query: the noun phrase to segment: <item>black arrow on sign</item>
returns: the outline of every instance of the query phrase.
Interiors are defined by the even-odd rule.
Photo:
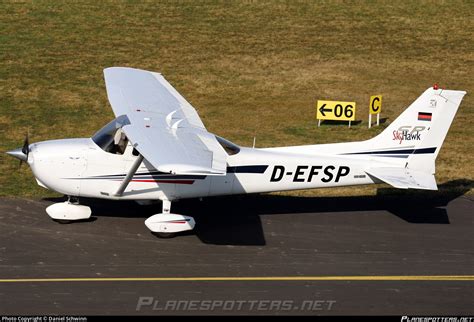
[[[330,112],[333,110],[331,109],[325,109],[323,108],[327,105],[325,104],[323,104],[320,108],[319,110],[324,118],[326,116],[325,113],[326,112]]]

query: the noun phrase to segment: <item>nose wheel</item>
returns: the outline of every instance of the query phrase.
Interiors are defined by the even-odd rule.
[[[195,225],[194,218],[187,216],[176,214],[171,213],[171,201],[167,200],[163,200],[163,204],[162,213],[156,214],[148,218],[145,222],[145,224],[152,233],[158,237],[163,238],[170,238],[174,237],[177,233],[194,229]]]
[[[87,206],[80,205],[77,198],[68,198],[68,200],[62,203],[57,203],[49,206],[46,209],[47,214],[55,221],[63,224],[73,222],[71,221],[84,220],[90,218],[91,214],[91,208]]]

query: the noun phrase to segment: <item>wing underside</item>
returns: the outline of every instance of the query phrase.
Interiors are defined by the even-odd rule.
[[[123,130],[136,149],[159,171],[176,174],[191,174],[224,175],[226,171],[226,162],[227,154],[212,133],[207,132],[195,109],[167,82],[161,74],[137,69],[117,67],[104,69],[105,79],[109,101],[116,116],[126,115],[130,123],[124,126]]]

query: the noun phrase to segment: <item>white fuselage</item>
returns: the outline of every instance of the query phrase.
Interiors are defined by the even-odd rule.
[[[113,199],[170,201],[185,198],[319,188],[340,186],[363,185],[384,182],[401,189],[411,188],[436,190],[435,174],[435,160],[465,92],[433,89],[429,88],[408,107],[405,111],[377,136],[365,141],[329,144],[257,149],[240,147],[199,127],[201,123],[194,114],[188,114],[199,130],[192,132],[196,141],[184,141],[185,129],[180,136],[176,133],[179,124],[170,132],[154,133],[151,140],[137,128],[135,132],[129,127],[130,121],[126,115],[121,115],[107,124],[91,138],[48,141],[28,145],[27,139],[23,148],[8,152],[13,156],[27,161],[41,186],[71,196]],[[172,111],[162,125],[167,128],[167,120],[171,122],[174,115]],[[159,119],[159,115],[154,116],[146,114],[145,120]],[[162,141],[160,135],[171,135],[173,139]],[[127,130],[132,133],[130,142],[126,136]],[[145,155],[149,155],[155,166],[148,162]],[[136,124],[141,124],[142,119],[135,119]],[[147,123],[144,128],[154,128]],[[131,141],[139,151],[135,150]],[[202,142],[210,144],[210,148]]]
[[[123,154],[115,154],[104,151],[90,139],[86,139],[69,139],[39,142],[31,145],[30,157],[28,161],[39,185],[66,195],[82,197],[135,200],[175,200],[185,198],[292,190],[339,186],[366,185],[380,182],[366,174],[364,169],[375,164],[386,165],[400,160],[389,158],[372,158],[366,155],[346,155],[351,151],[360,151],[359,142],[261,149],[247,148],[242,147],[239,153],[228,156],[227,174],[223,176],[185,175],[175,175],[157,172],[153,166],[145,160],[141,165],[121,197],[114,195],[137,156],[132,154],[133,148],[129,143]]]

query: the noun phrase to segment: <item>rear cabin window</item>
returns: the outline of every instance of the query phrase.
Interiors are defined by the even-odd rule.
[[[233,143],[221,137],[217,136],[215,136],[217,140],[224,149],[228,155],[234,155],[240,152],[240,147]]]

